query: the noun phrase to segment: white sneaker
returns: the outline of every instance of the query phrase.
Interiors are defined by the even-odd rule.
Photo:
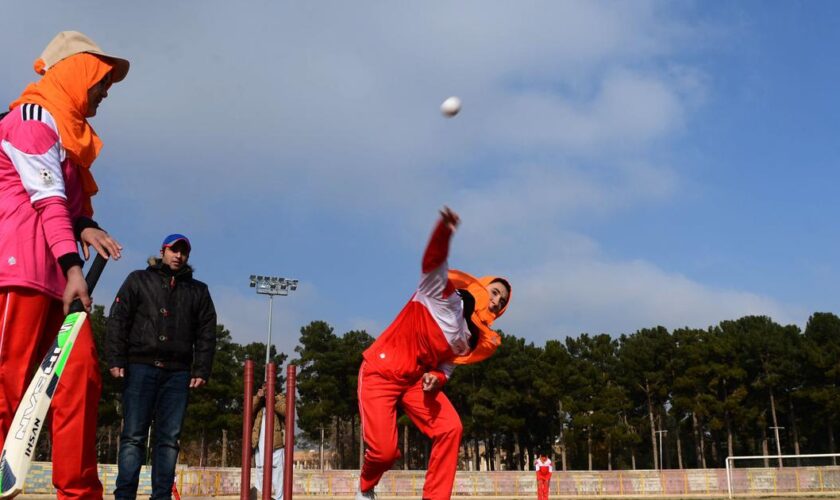
[[[366,492],[358,491],[357,491],[355,495],[355,500],[375,500],[376,496],[373,489],[370,490]]]

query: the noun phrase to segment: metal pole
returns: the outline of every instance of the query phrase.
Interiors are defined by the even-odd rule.
[[[324,428],[322,425],[320,428],[320,435],[319,458],[319,468],[322,472],[324,469],[324,456],[323,458],[324,450]]]
[[[665,469],[664,468],[663,449],[662,444],[662,436],[663,434],[667,434],[668,430],[657,430],[659,431],[654,431],[658,434],[659,440],[659,469],[661,470]]]
[[[269,310],[268,333],[268,340],[266,346],[266,366],[268,365],[270,358],[270,351],[272,343],[271,344],[272,332],[272,324],[273,302],[273,295],[269,295],[270,303]]]
[[[263,444],[263,449],[264,459],[263,463],[262,500],[272,500],[273,447],[274,419],[275,393],[276,367],[273,362],[267,364],[266,369],[267,377],[265,400],[265,406],[263,412],[263,416],[265,423],[265,434]]]
[[[252,405],[253,387],[253,361],[246,358],[244,369],[244,384],[243,405],[244,411],[242,432],[241,461],[240,494],[240,500],[248,500],[250,495],[251,479],[251,440],[253,421]]]
[[[296,365],[290,363],[287,367],[286,413],[285,422],[286,429],[285,440],[285,470],[283,471],[284,499],[289,500],[293,500],[293,492],[294,484],[293,477],[294,453],[295,441],[294,437],[296,380]]]
[[[730,457],[727,457],[725,461],[726,466],[727,482],[728,494],[730,499],[734,498],[733,497],[732,486],[732,474],[731,470]]]

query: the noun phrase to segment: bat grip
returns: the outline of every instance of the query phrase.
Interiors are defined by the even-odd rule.
[[[88,289],[88,294],[92,294],[95,287],[108,260],[101,255],[97,254],[85,278]],[[72,303],[69,309],[71,313],[84,311],[84,307],[79,299],[77,298]]]

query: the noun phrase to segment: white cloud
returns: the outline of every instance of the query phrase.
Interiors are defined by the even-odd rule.
[[[500,327],[535,340],[575,336],[582,332],[619,334],[632,333],[637,329],[661,325],[671,329],[683,327],[706,328],[723,320],[736,319],[746,315],[766,315],[783,324],[793,323],[808,316],[804,310],[782,304],[769,297],[742,291],[710,287],[679,274],[666,272],[645,261],[614,262],[604,259],[584,258],[580,259],[563,259],[543,262],[512,277],[516,295],[505,319],[498,322]]]
[[[605,75],[601,81],[593,82],[597,89],[591,98],[547,92],[528,92],[494,96],[494,101],[503,103],[486,119],[493,138],[520,147],[532,148],[537,147],[589,157],[609,157],[609,154],[643,151],[651,141],[663,138],[681,128],[684,118],[680,97],[670,81],[625,70]]]
[[[448,201],[463,214],[464,226],[455,243],[452,264],[477,269],[509,269],[516,296],[501,327],[532,339],[602,330],[617,333],[655,324],[704,326],[746,313],[765,313],[783,321],[799,313],[760,294],[710,286],[645,260],[622,260],[620,247],[606,250],[579,229],[653,203],[666,207],[685,189],[684,166],[669,155],[669,142],[690,128],[693,114],[704,102],[714,81],[684,54],[708,44],[707,27],[690,23],[677,5],[661,2],[341,2],[255,3],[246,8],[230,1],[183,2],[99,7],[96,12],[56,1],[49,10],[30,3],[7,6],[9,19],[40,19],[35,29],[11,27],[0,34],[5,47],[27,47],[31,55],[12,54],[14,66],[25,70],[55,30],[74,25],[90,34],[104,49],[132,59],[128,79],[113,88],[94,123],[106,142],[95,171],[104,191],[95,201],[114,232],[152,232],[167,224],[188,227],[206,239],[206,251],[226,254],[213,260],[229,267],[250,265],[259,258],[246,237],[255,228],[229,221],[254,221],[271,238],[261,250],[280,247],[284,237],[315,240],[336,228],[317,225],[325,219],[363,228],[387,226],[357,248],[359,267],[377,269],[369,247],[388,244],[388,251],[402,252],[428,230],[436,208]],[[300,327],[314,319],[326,319],[339,333],[359,327],[376,335],[397,311],[375,311],[324,317],[325,304],[363,300],[359,297],[335,297],[326,282],[276,302],[275,330],[280,348],[288,353]],[[265,298],[214,279],[214,269],[201,269],[201,277],[211,283],[221,321],[243,341],[263,341],[268,326]],[[440,101],[451,94],[462,97],[465,109],[456,119],[444,120],[437,111]],[[16,86],[32,79],[29,72],[16,81],[0,76],[0,86]]]
[[[166,175],[174,184],[187,183],[215,198],[293,185],[307,192],[307,197],[352,210],[380,204],[397,213],[415,210],[429,191],[447,196],[445,180],[453,170],[479,173],[483,166],[470,164],[477,154],[546,150],[601,158],[606,165],[641,153],[651,141],[665,138],[683,125],[682,87],[664,71],[648,68],[648,61],[667,56],[678,36],[657,27],[668,14],[654,4],[524,2],[516,5],[476,3],[427,3],[420,7],[378,5],[375,17],[369,8],[333,4],[329,9],[295,5],[280,11],[266,5],[259,15],[249,11],[249,29],[239,37],[218,35],[246,13],[224,4],[212,4],[188,29],[182,18],[196,14],[189,9],[176,9],[155,22],[155,31],[185,29],[184,36],[153,38],[131,48],[134,65],[129,79],[112,93],[113,121],[105,112],[103,121],[112,145],[144,160],[136,169],[115,171],[129,186],[150,176]],[[465,98],[465,112],[455,120],[443,121],[437,111],[438,102],[451,93]],[[154,192],[165,200],[173,197],[166,183]]]

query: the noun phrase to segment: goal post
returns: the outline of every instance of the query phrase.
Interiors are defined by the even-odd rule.
[[[834,465],[836,465],[837,459],[840,458],[840,453],[826,453],[822,454],[804,454],[782,455],[763,455],[741,456],[726,456],[725,463],[728,495],[731,500],[733,497],[733,471],[736,461],[757,461],[759,460],[777,465],[763,466],[761,468],[768,469],[766,468],[782,469],[784,465],[784,460],[789,459],[801,460],[804,459],[818,459],[833,458]]]

